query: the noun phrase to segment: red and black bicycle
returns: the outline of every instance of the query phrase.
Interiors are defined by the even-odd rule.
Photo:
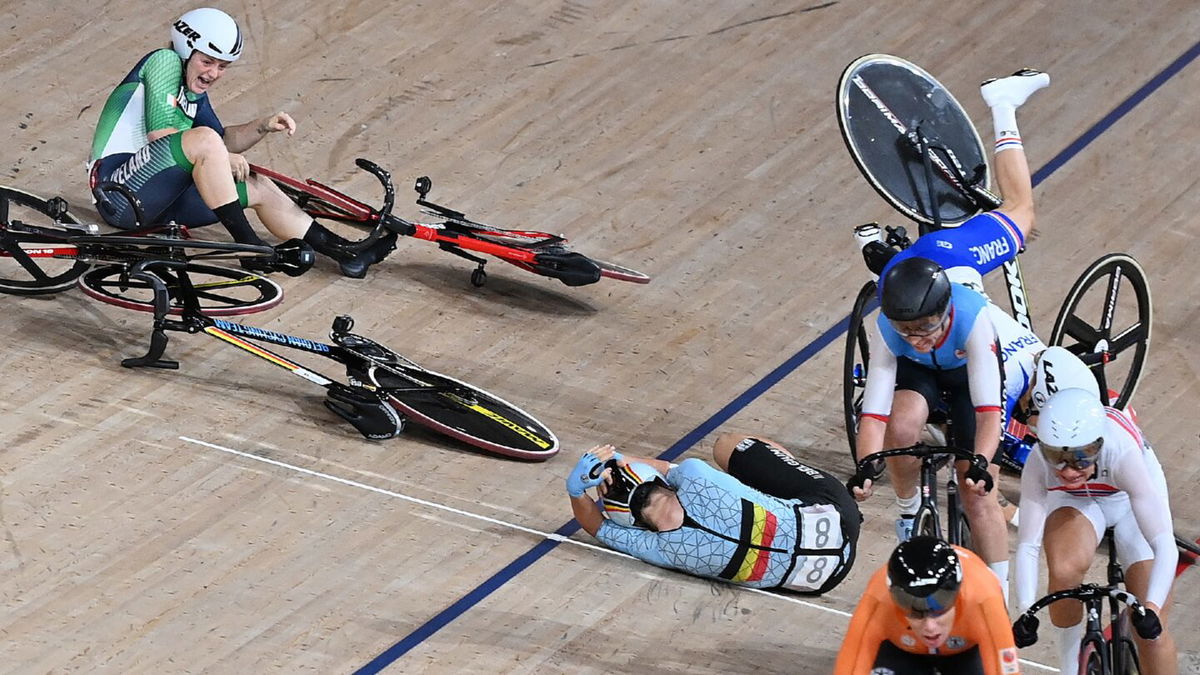
[[[463,213],[426,200],[433,183],[426,175],[416,179],[414,187],[418,195],[416,202],[426,214],[437,217],[437,222],[425,223],[409,221],[393,214],[395,190],[389,173],[371,161],[359,158],[355,165],[377,177],[384,189],[384,204],[378,210],[314,179],[302,181],[253,164],[252,171],[271,180],[313,219],[345,223],[371,229],[368,235],[354,245],[354,250],[362,250],[390,232],[436,243],[443,250],[475,263],[470,279],[474,286],[483,286],[487,278],[486,259],[477,254],[488,255],[539,275],[555,278],[570,286],[587,285],[606,278],[637,283],[648,283],[651,277],[630,268],[586,256],[571,249],[563,236],[538,231],[506,229],[471,220]]]

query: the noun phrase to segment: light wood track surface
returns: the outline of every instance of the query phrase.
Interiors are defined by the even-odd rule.
[[[169,354],[183,363],[180,371],[126,371],[118,360],[145,350],[148,316],[95,303],[76,291],[40,298],[3,297],[0,426],[0,672],[351,672],[367,664],[540,544],[571,518],[562,483],[580,450],[602,441],[650,457],[674,445],[844,318],[866,275],[850,234],[858,222],[903,223],[858,174],[839,137],[832,96],[842,67],[865,52],[892,52],[927,68],[958,96],[990,145],[990,120],[977,83],[1027,65],[1050,72],[1053,84],[1018,111],[1030,165],[1037,170],[1188,50],[1200,34],[1200,7],[1178,0],[1135,8],[1124,3],[638,1],[583,0],[425,3],[233,0],[221,6],[243,22],[247,51],[211,92],[226,124],[285,109],[300,123],[294,138],[273,136],[248,153],[251,161],[377,201],[378,185],[352,163],[364,156],[393,171],[399,190],[397,214],[416,217],[409,180],[429,174],[435,200],[499,225],[564,232],[582,252],[641,269],[655,278],[645,286],[610,281],[576,289],[494,262],[484,289],[468,285],[469,263],[408,240],[363,281],[343,279],[325,259],[305,277],[284,280],[286,300],[248,324],[321,339],[336,314],[351,314],[360,331],[433,368],[508,397],[549,424],[565,443],[562,455],[539,465],[494,458],[420,431],[384,442],[366,442],[322,407],[320,390],[202,336],[173,335]],[[858,565],[840,588],[807,604],[695,579],[573,543],[595,543],[578,532],[415,643],[388,672],[829,672],[857,596],[893,546],[891,498],[883,493],[868,502]],[[1200,199],[1194,167],[1200,64],[1189,63],[1036,187],[1039,228],[1023,259],[1037,329],[1045,336],[1069,284],[1088,262],[1111,250],[1134,254],[1150,276],[1155,305],[1152,353],[1134,404],[1167,472],[1177,532],[1199,537],[1200,371],[1193,356],[1200,280],[1193,270]],[[8,131],[0,182],[67,199],[82,216],[93,218],[82,167],[104,97],[142,54],[167,44],[167,26],[190,5],[113,0],[100,7],[14,0],[0,8],[0,122]],[[841,423],[841,335],[719,427],[766,434],[840,476],[851,472]],[[1196,571],[1177,582],[1171,616],[1183,664],[1200,664]],[[1054,637],[1022,654],[1052,664]],[[711,432],[682,455],[709,457]]]

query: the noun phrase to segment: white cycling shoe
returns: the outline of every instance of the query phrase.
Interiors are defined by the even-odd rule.
[[[1029,69],[1023,69],[1007,77],[990,79],[982,83],[980,91],[985,102],[990,108],[999,105],[1009,105],[1015,108],[1025,103],[1029,96],[1036,91],[1048,86],[1050,79],[1047,73]]]

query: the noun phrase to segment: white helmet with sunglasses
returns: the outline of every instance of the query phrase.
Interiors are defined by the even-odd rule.
[[[1101,449],[1106,422],[1106,412],[1096,393],[1080,388],[1060,389],[1049,397],[1041,408],[1037,424],[1037,434],[1042,453],[1052,465],[1068,464],[1076,468],[1084,468],[1093,464]]]

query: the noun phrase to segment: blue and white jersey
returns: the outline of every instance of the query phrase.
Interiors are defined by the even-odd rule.
[[[956,281],[983,293],[982,276],[1013,259],[1024,248],[1024,239],[1020,230],[1007,215],[999,211],[991,211],[976,215],[956,227],[943,229],[921,236],[911,246],[896,254],[885,266],[880,276],[882,278],[891,267],[900,261],[912,257],[923,257],[938,263],[945,270],[952,281]]]
[[[977,320],[988,304],[986,299],[979,293],[957,283],[951,283],[950,313],[946,333],[930,352],[919,352],[897,332],[888,319],[881,312],[878,316],[876,322],[888,350],[897,357],[904,357],[930,368],[945,370],[961,367],[966,364],[968,339]]]

